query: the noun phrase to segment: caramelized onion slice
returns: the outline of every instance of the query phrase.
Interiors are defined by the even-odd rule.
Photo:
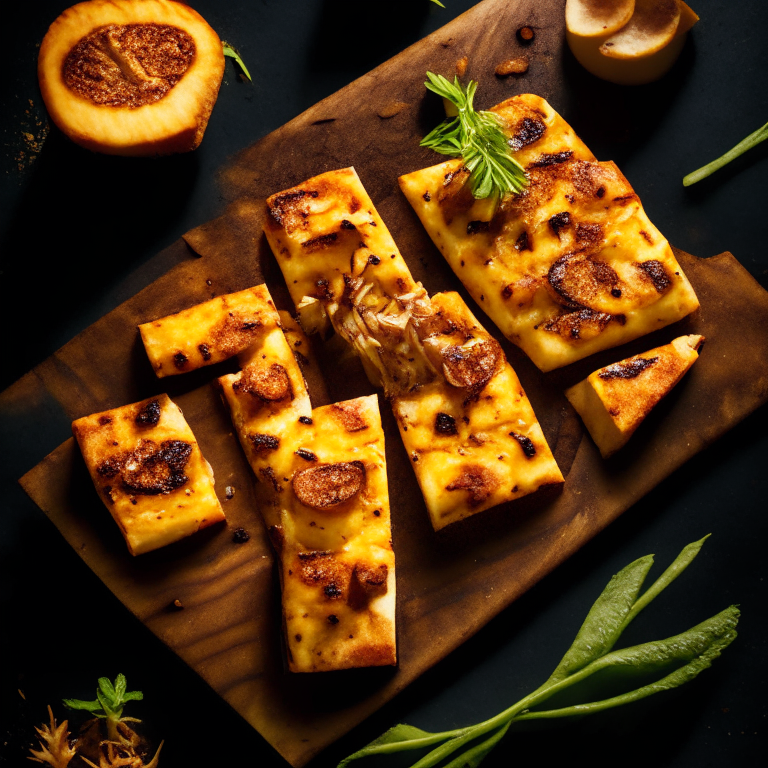
[[[292,485],[294,492],[301,503],[307,506],[317,509],[327,509],[338,505],[352,498],[362,490],[366,482],[366,474],[364,464],[358,461],[329,464],[322,464],[310,467],[296,473],[293,478]]]

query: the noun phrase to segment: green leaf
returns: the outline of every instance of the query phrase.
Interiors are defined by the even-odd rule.
[[[223,52],[225,57],[229,57],[235,60],[235,61],[249,81],[252,81],[251,75],[237,50],[227,42],[222,41]]]
[[[101,717],[105,716],[101,710],[101,705],[98,700],[92,701],[87,701],[75,699],[63,699],[63,703],[67,708],[75,710],[84,710]]]
[[[459,114],[455,117],[443,122],[425,136],[420,145],[442,154],[454,157],[461,157],[470,173],[470,190],[475,198],[482,199],[493,196],[501,199],[505,194],[521,192],[528,183],[523,167],[514,159],[500,120],[494,113],[475,110],[472,104],[478,83],[470,81],[465,90],[456,76],[452,82],[441,76],[428,71],[425,87],[455,105]]]
[[[115,718],[115,716],[119,717],[123,708],[116,708],[113,704],[102,691],[97,691],[97,698],[104,712],[108,718]]]
[[[352,761],[366,756],[386,754],[415,749],[424,748],[448,739],[455,735],[459,731],[452,731],[440,733],[431,733],[407,724],[398,724],[390,729],[366,746],[346,758],[339,763],[337,768],[342,768]]]
[[[548,711],[530,711],[518,716],[517,720],[547,719],[594,713],[640,700],[656,693],[678,687],[690,681],[708,667],[737,636],[736,628],[740,613],[736,605],[731,607],[684,633],[663,641],[646,644],[610,654],[594,664],[599,668],[628,665],[636,668],[648,670],[665,665],[672,661],[684,661],[684,665],[655,682],[626,693],[602,701],[576,705]]]
[[[649,555],[635,561],[613,576],[590,610],[573,643],[547,682],[543,687],[556,683],[584,667],[610,650],[618,639],[626,625],[626,620],[632,609],[645,578],[653,562],[653,556]]]
[[[683,185],[687,187],[702,180],[732,161],[750,149],[756,146],[768,138],[768,122],[766,124],[748,136],[738,144],[719,158],[691,173],[685,176],[683,180]]]
[[[110,680],[104,676],[98,679],[99,689],[110,706],[114,708],[117,703],[117,696],[115,688]]]
[[[115,694],[116,701],[119,703],[125,701],[125,697],[126,689],[127,685],[125,676],[121,673],[117,675],[114,686]]]
[[[512,723],[512,719],[488,738],[458,756],[448,763],[444,768],[476,768],[488,754],[504,736]]]
[[[432,0],[430,1],[443,8],[445,8],[445,5],[439,0]]]
[[[134,700],[143,700],[143,693],[140,691],[134,691],[132,692],[127,692],[124,694],[122,699],[123,703]]]

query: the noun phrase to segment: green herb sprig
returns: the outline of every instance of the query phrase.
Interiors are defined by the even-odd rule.
[[[697,555],[707,537],[686,546],[667,570],[639,597],[640,590],[653,561],[652,555],[637,559],[613,577],[590,610],[572,645],[547,681],[532,693],[499,714],[478,724],[439,733],[431,733],[407,724],[396,725],[362,749],[341,761],[338,768],[344,768],[352,761],[365,757],[433,747],[425,756],[413,763],[412,768],[431,768],[441,762],[445,768],[475,768],[502,738],[513,722],[591,714],[639,700],[659,692],[677,687],[691,680],[708,667],[737,636],[736,629],[740,613],[734,605],[681,634],[663,640],[646,643],[616,651],[612,650],[622,633],[640,611],[644,608],[680,575]],[[649,677],[659,675],[656,681],[608,699],[547,710],[536,709],[549,698],[601,670],[629,670]]]
[[[475,110],[473,104],[477,83],[471,80],[465,89],[456,76],[452,82],[441,76],[427,71],[426,88],[454,104],[458,112],[455,118],[447,119],[421,140],[421,145],[442,154],[462,158],[471,175],[469,182],[473,196],[480,200],[494,195],[499,199],[509,193],[519,193],[526,187],[528,182],[523,168],[514,158],[498,117],[491,112]]]
[[[706,178],[747,151],[768,138],[768,122],[766,124],[748,136],[738,144],[719,158],[713,161],[693,172],[685,176],[683,180],[683,185],[687,187],[692,185]]]
[[[236,49],[228,43],[222,40],[223,52],[225,57],[229,57],[235,60],[236,63],[240,68],[248,80],[252,82],[251,76],[244,62]]]
[[[107,677],[98,678],[97,700],[93,701],[86,701],[75,699],[64,699],[63,703],[70,709],[87,711],[99,718],[106,718],[108,735],[109,739],[117,740],[117,724],[122,717],[123,708],[128,701],[143,700],[143,693],[139,691],[127,692],[126,679],[123,674],[118,674],[113,684]]]

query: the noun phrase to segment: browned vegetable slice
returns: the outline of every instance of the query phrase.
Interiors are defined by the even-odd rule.
[[[67,9],[53,22],[41,44],[38,62],[38,76],[44,101],[51,117],[58,127],[75,142],[93,151],[122,155],[158,155],[189,151],[199,146],[217,96],[224,69],[224,56],[221,42],[215,32],[196,11],[183,3],[172,0],[90,0]]]
[[[365,467],[361,461],[317,465],[297,472],[293,477],[292,486],[297,497],[304,505],[317,509],[327,509],[343,503],[357,495],[364,486],[366,479]]]

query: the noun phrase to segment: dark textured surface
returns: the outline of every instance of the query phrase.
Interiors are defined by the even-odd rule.
[[[324,3],[194,4],[225,39],[237,44],[257,78],[255,86],[237,83],[230,67],[204,143],[196,154],[149,163],[88,155],[51,132],[35,164],[19,158],[43,113],[34,77],[35,46],[63,3],[16,4],[3,30],[2,121],[4,160],[0,207],[4,346],[2,381],[7,384],[188,254],[176,246],[156,260],[152,256],[193,226],[220,214],[231,193],[232,178],[217,183],[215,172],[231,155],[473,3],[449,2],[447,12],[417,0],[381,5],[329,1]],[[401,719],[437,731],[490,715],[539,684],[562,654],[591,602],[612,573],[637,556],[656,551],[660,568],[687,542],[711,530],[714,535],[692,570],[631,628],[627,642],[672,634],[734,601],[745,611],[740,639],[713,668],[685,690],[579,722],[515,730],[485,763],[491,768],[517,759],[544,765],[762,765],[766,756],[764,579],[766,412],[763,408],[676,473],[462,647],[316,761],[326,766]],[[96,676],[125,671],[131,687],[143,687],[147,700],[135,709],[167,740],[163,765],[284,763],[256,734],[110,595],[17,487],[14,480],[68,436],[69,424],[58,405],[45,395],[14,400],[5,395],[2,414],[3,468],[1,669],[3,728],[14,737],[44,718],[44,704],[66,695],[91,697]],[[679,178],[722,152],[765,121],[768,107],[764,85],[766,5],[752,1],[723,5],[702,0],[694,5],[702,17],[675,71],[660,83],[632,90],[606,86],[585,75],[563,52],[565,83],[558,91],[542,91],[601,159],[615,159],[638,192],[652,220],[676,245],[705,257],[729,249],[765,285],[767,264],[763,240],[765,145],[697,187],[684,191]],[[1,734],[0,760],[19,765],[18,739]],[[397,225],[380,194],[386,180],[370,192],[397,237]],[[446,267],[425,270],[431,290],[451,279]],[[494,103],[495,78],[484,76],[489,96],[477,95],[481,107]],[[440,110],[424,101],[424,128],[430,127]],[[505,95],[523,90],[524,79],[506,81]],[[133,349],[132,363],[138,376],[141,349]],[[369,189],[362,162],[354,160]]]

